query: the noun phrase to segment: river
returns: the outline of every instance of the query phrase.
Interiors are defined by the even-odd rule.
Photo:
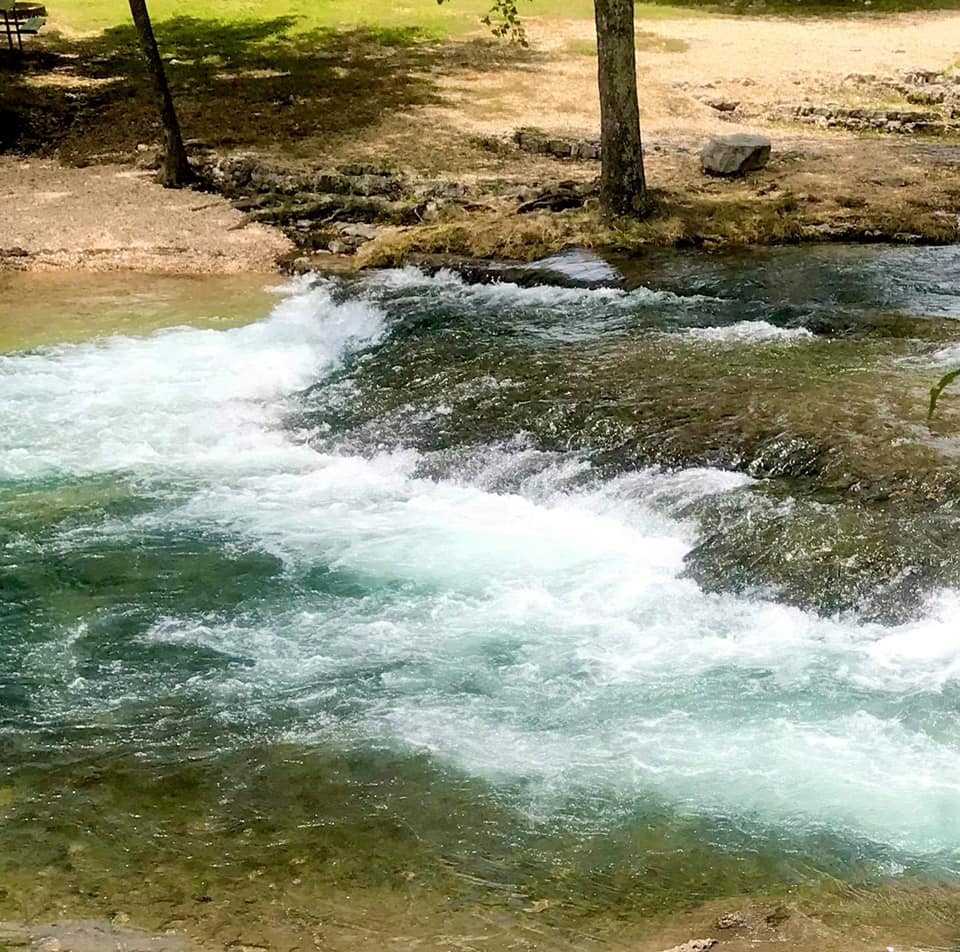
[[[878,942],[951,948],[960,892],[960,551],[957,524],[960,401],[948,391],[936,420],[925,421],[928,387],[960,359],[960,253],[955,249],[834,248],[667,256],[615,267],[576,253],[481,284],[409,267],[350,278],[303,278],[266,290],[247,280],[6,277],[0,292],[0,752],[0,918],[110,917],[118,912],[151,929],[182,929],[204,941],[253,947],[584,948],[652,941],[731,908],[759,917],[753,939],[871,948]]]

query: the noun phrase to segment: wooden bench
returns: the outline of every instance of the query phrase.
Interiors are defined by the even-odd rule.
[[[0,0],[0,16],[2,16],[2,26],[5,31],[10,51],[16,51],[22,53],[23,47],[22,36],[27,35],[35,35],[46,22],[46,10],[43,5],[22,0]]]

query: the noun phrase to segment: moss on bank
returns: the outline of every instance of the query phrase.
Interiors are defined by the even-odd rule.
[[[651,247],[712,248],[836,241],[946,244],[957,240],[957,213],[915,203],[898,206],[867,204],[855,208],[845,207],[842,195],[834,197],[829,208],[802,202],[790,193],[768,200],[745,197],[718,200],[680,193],[657,192],[655,212],[646,220],[605,223],[595,209],[521,215],[508,211],[467,215],[452,221],[393,229],[361,248],[355,259],[358,268],[400,264],[413,253],[531,261],[570,247],[637,253]]]

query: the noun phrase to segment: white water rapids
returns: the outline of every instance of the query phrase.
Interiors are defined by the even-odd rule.
[[[913,854],[954,853],[960,844],[960,598],[943,591],[915,621],[895,627],[817,616],[758,595],[706,594],[684,575],[684,557],[697,538],[697,525],[676,518],[678,503],[710,494],[751,492],[747,477],[705,469],[639,472],[587,484],[571,479],[584,465],[518,445],[485,447],[462,475],[433,480],[420,474],[416,452],[392,447],[370,456],[318,452],[281,424],[298,391],[324,377],[349,349],[374,345],[388,327],[379,305],[362,297],[338,303],[328,285],[299,285],[260,323],[224,331],[177,329],[142,338],[115,338],[0,358],[0,477],[5,487],[32,489],[61,480],[111,479],[153,502],[148,511],[58,528],[53,545],[61,552],[106,538],[135,545],[155,533],[200,535],[212,546],[269,553],[279,559],[292,587],[287,603],[244,604],[236,612],[162,613],[138,636],[144,644],[196,645],[249,663],[202,677],[184,671],[181,684],[161,683],[154,672],[121,670],[100,683],[77,674],[72,647],[85,628],[60,633],[27,657],[59,685],[46,699],[60,718],[123,717],[127,705],[180,691],[204,699],[213,717],[242,718],[282,739],[382,744],[423,752],[494,784],[522,785],[528,808],[541,814],[576,796],[626,800],[653,795],[682,813],[717,814],[794,832],[822,830],[869,839]],[[595,292],[500,288],[481,292],[542,302]],[[303,580],[320,570],[346,580],[344,591],[313,592]],[[534,457],[537,463],[513,493],[493,490],[504,470],[521,471]],[[739,327],[723,340],[756,343],[784,335]]]

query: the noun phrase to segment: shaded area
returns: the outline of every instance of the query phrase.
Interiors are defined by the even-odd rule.
[[[287,153],[316,148],[316,140],[347,135],[376,124],[388,115],[439,101],[438,78],[457,71],[493,69],[532,61],[533,53],[491,40],[440,43],[416,27],[294,31],[295,17],[226,21],[179,17],[157,24],[156,32],[186,137],[214,147],[263,148],[283,147]],[[0,150],[52,153],[71,163],[135,157],[138,145],[159,142],[159,121],[149,81],[132,26],[116,26],[94,37],[74,39],[48,34],[30,48],[21,60],[2,60],[3,84],[0,88]]]

